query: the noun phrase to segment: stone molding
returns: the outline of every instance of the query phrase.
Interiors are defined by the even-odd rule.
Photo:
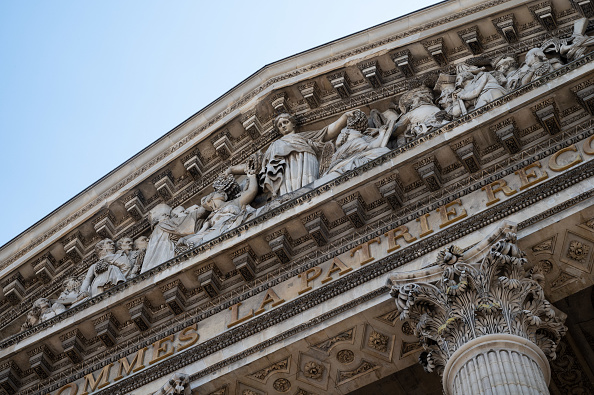
[[[264,91],[284,80],[290,79],[332,63],[343,60],[405,38],[466,17],[473,14],[507,3],[512,0],[492,0],[447,16],[385,38],[339,54],[335,56],[278,76],[270,79],[256,89],[246,94],[239,100],[201,126],[195,129],[174,145],[150,160],[139,169],[104,192],[81,210],[62,220],[48,232],[32,241],[29,245],[13,254],[1,264],[0,271],[54,235],[86,214],[95,207],[120,190],[131,184],[134,180],[177,151],[181,149],[200,134],[245,105]],[[163,140],[193,121],[209,109],[209,106],[181,124],[166,135]],[[107,175],[104,179],[115,173],[119,168]],[[227,96],[223,96],[214,103],[221,101]],[[261,70],[267,70],[267,66]],[[5,247],[12,243],[10,241]]]
[[[460,237],[504,218],[518,209],[524,208],[580,181],[594,174],[594,162],[590,161],[556,178],[515,197],[511,198],[500,204],[459,223],[467,226],[455,225],[449,235],[438,234],[427,238],[419,243],[423,247],[395,267],[455,240],[454,233]],[[379,221],[380,228],[374,231],[367,227],[360,234],[356,232],[346,244],[344,238],[339,241],[330,243],[325,248],[326,252],[317,250],[300,258],[280,270],[275,280],[260,284],[256,282],[252,290],[230,300],[223,295],[207,304],[216,303],[221,305],[206,312],[198,307],[197,311],[204,311],[199,316],[198,321],[229,307],[304,271],[319,264],[325,260],[341,254],[370,239],[379,236],[395,226],[399,226],[407,222],[405,218],[386,225],[386,221]],[[165,270],[197,255],[203,246],[181,255],[159,266],[68,310],[60,315],[0,342],[0,350],[20,341],[86,309],[131,286],[152,276],[149,274]],[[428,210],[433,211],[439,206],[456,199],[488,183],[540,159],[546,155],[544,151],[539,155],[533,155],[528,162],[522,161],[487,178],[468,185],[464,189],[435,202],[429,205]],[[594,195],[594,190],[575,197],[519,224],[519,229],[523,229]],[[594,134],[594,128],[590,128],[565,142],[566,146]],[[410,217],[414,219],[422,215],[419,211]],[[406,213],[411,211],[410,207],[405,207]],[[189,326],[197,321],[188,322]],[[555,142],[550,142],[551,146],[555,146]],[[562,139],[560,134],[557,138]]]

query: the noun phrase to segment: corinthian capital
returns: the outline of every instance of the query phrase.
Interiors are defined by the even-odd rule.
[[[425,350],[419,358],[426,371],[436,371],[442,374],[448,362],[457,351],[470,342],[480,343],[479,338],[492,339],[494,335],[513,335],[528,340],[541,350],[549,359],[554,359],[557,344],[566,331],[564,320],[545,298],[538,269],[526,270],[527,262],[525,253],[517,246],[515,227],[506,224],[483,242],[465,251],[455,246],[451,246],[440,251],[435,266],[418,275],[404,274],[393,276],[388,281],[402,320],[409,319],[414,323],[415,330]]]

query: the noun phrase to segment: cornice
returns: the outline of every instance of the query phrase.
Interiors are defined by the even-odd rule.
[[[594,176],[594,161],[589,161],[567,172],[504,202],[458,223],[447,230],[422,240],[390,256],[372,263],[327,285],[313,291],[261,316],[205,342],[199,346],[110,387],[110,391],[129,391],[153,379],[158,375],[165,375],[184,366],[265,329],[316,305],[402,266],[432,251],[451,243],[490,224],[495,223],[521,209],[525,208],[576,184],[585,179]],[[351,249],[361,243],[383,233],[395,224],[385,224],[382,228],[356,239],[352,238],[351,242],[334,251],[323,254],[317,259],[307,260],[305,264],[284,276],[280,276],[228,302],[185,320],[176,320],[173,329],[170,323],[166,333],[197,323],[212,315],[227,309],[230,305],[246,299],[324,261]],[[343,306],[328,313],[266,341],[258,346],[246,350],[240,355],[234,356],[195,374],[192,379],[197,379],[273,344],[345,311]],[[594,189],[580,194],[539,214],[520,222],[518,229],[523,229],[569,208],[594,196]],[[594,128],[575,136],[558,146],[569,146],[576,140],[583,139],[594,134]],[[368,300],[372,294],[376,297],[381,295],[387,291],[382,288],[352,302],[356,305]],[[96,369],[107,362],[103,360],[77,373],[76,378]],[[526,164],[519,164],[514,167],[503,169],[498,176],[505,175]],[[485,184],[484,181],[469,185],[465,192],[473,191]],[[139,347],[150,343],[153,339],[145,337]],[[450,197],[454,199],[464,194],[460,192]],[[54,385],[62,385],[66,383],[65,379]],[[117,357],[122,353],[117,353],[110,360]]]
[[[74,226],[85,220],[107,201],[114,198],[118,191],[130,189],[137,184],[142,176],[168,162],[174,154],[183,152],[190,146],[204,139],[223,122],[238,114],[239,108],[252,105],[254,100],[273,89],[294,82],[295,77],[303,78],[320,70],[338,67],[337,63],[349,58],[355,59],[375,53],[387,45],[396,46],[410,43],[412,36],[415,41],[435,33],[436,29],[455,22],[466,23],[468,18],[477,13],[490,9],[498,13],[498,6],[512,2],[518,6],[529,1],[498,0],[482,1],[467,0],[463,1],[446,1],[360,32],[265,66],[209,105],[173,129],[161,138],[24,232],[0,248],[0,276],[5,274],[8,267],[21,258],[27,258],[55,239],[56,235],[66,228]],[[435,19],[435,16],[444,14],[449,16]],[[328,57],[329,52],[337,55]],[[303,65],[302,58],[307,64]],[[42,235],[34,237],[36,233]]]
[[[134,376],[117,383],[97,394],[125,393],[139,388],[142,384],[171,373],[190,364],[289,318],[373,279],[384,275],[428,253],[451,243],[490,224],[496,223],[521,208],[525,208],[558,192],[586,178],[594,176],[594,162],[590,161],[571,172],[555,179],[551,182],[507,201],[500,207],[495,207],[463,221],[449,229],[401,251],[360,269],[352,274],[342,277],[329,285],[317,289],[272,311],[207,341],[192,349],[178,355],[163,363],[147,369]],[[387,287],[384,286],[282,333],[191,375],[191,382],[210,375],[221,369],[294,335],[388,292]],[[594,197],[594,190],[590,190],[551,208],[545,212],[521,222],[518,226],[518,230],[524,229],[528,226],[565,210],[574,205]],[[312,262],[311,268],[320,262]]]
[[[84,303],[71,308],[64,313],[35,327],[11,337],[0,343],[0,349],[5,348],[44,330],[67,318],[71,317],[118,294],[122,298],[122,292],[138,284],[154,279],[157,273],[166,272],[172,267],[191,261],[195,258],[231,239],[235,239],[239,236],[245,236],[247,231],[319,197],[333,195],[339,186],[346,184],[352,179],[393,160],[408,151],[474,120],[479,116],[514,99],[545,85],[559,77],[590,63],[594,58],[594,53],[565,66],[565,67],[466,115],[458,120],[451,122],[436,130],[410,143],[360,167],[316,189],[306,193],[242,225],[203,245],[186,252],[159,266],[109,290]],[[419,216],[421,211],[429,212],[444,204],[473,191],[486,183],[499,178],[546,156],[546,150],[540,144],[530,150],[539,150],[542,152],[532,152],[530,159],[522,159],[518,156],[514,157],[516,161],[508,170],[495,172],[485,176],[479,181],[467,185],[455,191],[448,188],[450,195],[444,195],[440,198],[427,198],[431,203],[417,202],[410,206],[405,206],[401,211],[408,215],[393,214],[390,220],[382,219],[380,223],[390,222],[379,231],[370,224],[363,229],[353,233],[354,238],[367,235],[363,237],[372,238],[388,230],[389,226],[400,226],[406,222],[408,216],[414,219]],[[328,253],[333,248],[340,248],[337,255],[360,243],[360,238],[344,247],[339,245],[344,242],[345,238],[331,243],[324,250],[319,249],[296,260],[290,265],[279,271],[278,279],[285,279],[291,276],[295,276],[321,259],[327,259]],[[572,128],[574,132],[568,139],[568,131],[553,137],[544,145],[558,144],[563,141],[563,146],[568,146],[594,133],[594,119]],[[232,304],[227,297],[221,296],[207,304],[221,303],[222,308],[227,308]],[[240,301],[254,294],[249,292],[236,301]],[[254,286],[259,292],[263,289],[256,282]],[[416,215],[409,213],[417,209]]]

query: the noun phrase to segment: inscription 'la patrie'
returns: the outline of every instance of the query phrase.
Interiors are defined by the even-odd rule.
[[[255,296],[260,300],[252,307],[242,307],[242,301],[229,307],[230,315],[227,328],[231,328],[301,295],[310,291],[316,287],[327,283],[377,259],[372,250],[372,245],[379,256],[383,257],[434,233],[437,228],[443,229],[472,215],[478,214],[478,210],[465,207],[462,199],[458,198],[438,208],[435,215],[426,213],[417,218],[414,222],[394,228],[379,236],[357,246],[347,253],[334,258],[331,262],[310,268],[298,275],[297,293],[286,292],[287,286],[278,289],[270,288],[261,296]],[[540,161],[536,161],[514,172],[513,176],[502,178],[484,186],[480,192],[481,196],[466,196],[464,200],[481,201],[479,208],[484,209],[505,199],[536,185],[548,179],[549,174]],[[564,172],[585,160],[575,144],[553,153],[547,160],[548,169],[556,173]],[[589,156],[594,155],[593,143],[594,135],[584,142],[581,152]]]
[[[505,177],[495,181],[464,197],[453,200],[437,208],[434,213],[425,213],[409,223],[390,229],[382,235],[365,242],[323,264],[307,269],[296,277],[251,298],[231,306],[227,312],[225,327],[219,329],[220,333],[234,327],[313,290],[374,261],[381,259],[400,249],[417,242],[433,233],[474,215],[487,208],[547,180],[550,176],[549,171],[559,174],[584,162],[584,154],[589,157],[594,156],[594,135],[586,140],[581,148],[574,145],[558,150],[546,159],[546,167],[538,160]],[[86,395],[94,392],[146,368],[146,362],[150,366],[166,359],[193,346],[199,346],[198,342],[197,323],[186,328],[177,334],[168,336],[156,342],[150,347],[144,347],[132,355],[119,359],[115,364],[111,363],[75,382],[69,383],[51,395]]]

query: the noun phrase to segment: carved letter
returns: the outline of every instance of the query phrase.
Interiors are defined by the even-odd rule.
[[[322,271],[320,267],[316,266],[316,267],[311,268],[306,271],[298,276],[301,280],[301,290],[297,293],[300,295],[311,290],[313,288],[308,283],[312,281],[320,276]],[[309,275],[310,273],[314,273],[313,274],[310,278]]]
[[[402,225],[385,233],[385,236],[388,237],[388,248],[387,252],[389,253],[401,247],[397,242],[398,238],[403,238],[408,244],[416,240],[416,237],[411,236],[406,226]]]
[[[54,395],[61,395],[63,394],[65,390],[70,389],[70,393],[67,395],[76,395],[78,391],[78,386],[74,383],[69,383],[58,390],[58,392]]]
[[[267,304],[272,303],[270,306],[275,307],[285,302],[285,300],[280,298],[272,288],[269,288],[259,308],[259,309],[253,314],[258,315],[262,313],[266,310],[265,307]]]
[[[421,238],[426,236],[432,233],[433,231],[434,230],[430,228],[428,223],[428,219],[427,219],[430,215],[428,212],[415,220],[420,223],[421,231],[420,235],[418,236]]]
[[[570,146],[565,148],[558,151],[549,158],[549,168],[554,171],[558,172],[563,171],[572,167],[579,163],[583,160],[580,154],[578,153],[576,158],[571,162],[567,164],[562,166],[558,165],[557,160],[558,157],[565,152],[571,151],[578,152],[574,144]]]
[[[113,363],[109,363],[111,364],[105,366],[101,371],[96,381],[93,374],[94,373],[86,374],[83,389],[83,393],[80,395],[88,395],[89,393],[86,388],[90,387],[91,392],[95,391],[96,389],[100,389],[110,384],[108,380],[109,378],[110,369],[113,365]]]
[[[583,151],[588,155],[594,155],[594,148],[592,147],[592,143],[594,140],[594,136],[592,136],[584,143],[583,147]]]
[[[529,170],[534,167],[542,168],[542,167],[539,161],[537,161],[515,172],[520,178],[522,184],[519,190],[523,190],[532,186],[548,178],[547,172],[543,170],[540,177],[536,174],[534,170],[527,172]],[[531,178],[535,178],[535,180],[529,181]]]
[[[381,244],[381,238],[377,237],[373,239],[352,249],[350,257],[353,257],[357,251],[360,251],[362,256],[361,257],[360,265],[362,266],[374,260],[375,258],[371,256],[369,246],[373,243]]]
[[[253,317],[254,315],[253,309],[250,309],[250,313],[245,316],[241,318],[239,318],[239,314],[238,310],[239,306],[243,303],[240,302],[228,308],[232,311],[231,312],[232,316],[230,325],[229,323],[228,325],[228,329],[229,328],[247,320]]]
[[[119,366],[117,375],[114,379],[115,382],[123,378],[122,372],[124,371],[126,375],[129,375],[131,371],[136,372],[145,368],[145,365],[143,364],[144,358],[144,354],[148,347],[145,347],[139,350],[138,350],[133,359],[131,365],[128,361],[127,357],[123,357],[118,361],[120,365]],[[131,368],[137,366],[133,370]]]
[[[177,351],[181,351],[195,344],[199,338],[199,334],[195,331],[197,331],[197,324],[193,324],[182,331],[179,336],[179,342],[188,342],[187,344],[179,345]]]
[[[442,223],[439,228],[443,228],[466,217],[468,212],[462,207],[459,216],[455,208],[448,210],[451,206],[457,204],[462,206],[461,199],[457,199],[453,201],[442,206],[436,210],[440,213]],[[451,218],[450,216],[455,216]]]
[[[482,190],[486,191],[488,199],[486,206],[489,206],[501,200],[494,195],[498,192],[503,192],[506,196],[510,196],[516,193],[517,191],[510,188],[505,180],[501,179],[482,187]]]
[[[353,270],[351,269],[353,268],[348,267],[337,257],[335,257],[329,270],[327,274],[323,280],[322,279],[322,283],[325,283],[330,281],[333,279],[331,275],[336,272],[339,272],[339,276],[340,276]]]
[[[169,342],[173,343],[174,339],[174,335],[170,335],[158,341],[153,344],[153,357],[149,364],[153,364],[158,362],[170,356],[174,353],[173,345],[168,352],[169,345],[168,341]]]

